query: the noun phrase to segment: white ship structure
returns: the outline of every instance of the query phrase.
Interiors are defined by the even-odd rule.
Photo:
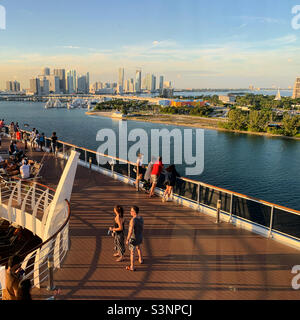
[[[62,102],[58,99],[49,99],[46,104],[45,107],[46,109],[53,108],[65,108],[66,106],[65,104],[61,103]]]

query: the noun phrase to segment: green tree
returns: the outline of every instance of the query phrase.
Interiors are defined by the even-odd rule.
[[[239,109],[234,109],[229,111],[228,116],[229,119],[227,125],[229,129],[236,130],[247,130],[248,126],[248,114],[245,112]]]
[[[298,116],[292,116],[286,113],[285,113],[283,117],[282,124],[283,122],[283,134],[287,136],[295,136],[298,132],[300,125],[300,117]]]

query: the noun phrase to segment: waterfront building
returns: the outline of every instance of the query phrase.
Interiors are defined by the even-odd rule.
[[[148,91],[152,90],[151,89],[151,74],[149,73],[147,73],[145,77],[145,89]]]
[[[173,96],[174,90],[171,88],[164,88],[163,91],[162,96],[165,98],[172,98]]]
[[[49,95],[50,91],[50,86],[48,78],[44,76],[45,77],[40,76],[39,78],[40,82],[40,94],[43,95]]]
[[[48,75],[49,85],[49,89],[50,93],[59,94],[60,92],[60,81],[59,77],[54,75],[50,75],[49,77]]]
[[[162,76],[160,76],[159,87],[159,93],[162,94],[163,92],[164,77]]]
[[[72,94],[76,92],[77,90],[77,75],[75,70],[69,70],[68,72],[67,70],[66,81],[66,89],[67,93]]]
[[[66,80],[65,69],[54,69],[53,72],[54,75],[58,77],[59,77],[60,87],[59,85],[60,89],[60,93],[62,94],[65,94],[66,92]]]
[[[292,98],[295,99],[300,98],[300,77],[297,77],[294,85],[293,93]]]
[[[86,77],[86,84],[87,92],[85,93],[89,93],[90,83],[90,76],[89,72],[87,72]]]
[[[6,89],[7,91],[16,92],[20,92],[21,89],[20,84],[18,81],[7,81],[6,84]]]
[[[135,85],[134,91],[137,93],[140,93],[141,91],[141,70],[136,70]]]
[[[35,79],[30,79],[30,87],[29,92],[34,95],[41,95],[41,91],[40,80],[39,78],[33,78]]]
[[[87,85],[88,81],[87,80],[87,76],[83,75],[84,76],[79,76],[77,80],[77,84],[78,88],[77,89],[77,93],[86,94],[88,93],[88,89]]]
[[[124,89],[124,68],[119,68],[118,78],[118,82],[117,91],[118,93],[122,94]]]
[[[155,92],[156,88],[156,76],[152,75],[151,75],[151,88],[150,89],[151,93]]]
[[[77,74],[76,70],[69,70],[67,71],[66,80],[66,89],[68,93],[72,93],[77,92]]]

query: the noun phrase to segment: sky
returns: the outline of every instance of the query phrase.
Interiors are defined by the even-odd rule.
[[[142,68],[142,75],[152,73],[158,76],[164,75],[165,80],[172,81],[174,88],[247,88],[251,85],[264,88],[273,86],[281,88],[292,87],[296,77],[300,75],[300,13],[300,2],[288,0],[159,0],[116,0],[112,1],[102,0],[53,0],[49,1],[31,0],[0,0],[0,27],[4,20],[3,8],[5,8],[5,29],[0,29],[0,88],[4,88],[6,80],[19,80],[23,88],[29,88],[29,79],[39,75],[42,67],[74,69],[81,73],[90,72],[91,82],[100,81],[118,81],[118,67],[125,67],[125,79],[133,78],[137,68]]]

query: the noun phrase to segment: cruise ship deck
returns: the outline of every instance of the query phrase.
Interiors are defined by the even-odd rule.
[[[143,192],[138,192],[131,186],[78,165],[71,200],[70,241],[70,249],[59,270],[54,272],[54,285],[61,290],[58,300],[120,300],[177,299],[186,300],[255,299],[262,300],[277,299],[284,300],[300,298],[300,291],[292,289],[292,280],[295,275],[291,273],[293,266],[300,264],[299,251],[275,241],[236,227],[226,222],[215,224],[215,219],[192,209],[173,203],[162,203],[159,197],[151,198]],[[126,232],[128,228],[130,206],[137,205],[145,222],[145,227],[143,247],[144,264],[140,265],[137,260],[135,273],[124,269],[129,263],[129,250],[126,251],[126,261],[116,262],[113,256],[113,240],[106,232],[113,222],[113,208],[117,203],[125,208]],[[42,177],[40,182],[53,188],[57,186],[66,161],[49,153],[35,152],[27,152],[29,158],[42,160],[44,165],[41,173]],[[46,281],[40,289],[33,288],[33,299],[46,299],[54,294],[46,289]]]

